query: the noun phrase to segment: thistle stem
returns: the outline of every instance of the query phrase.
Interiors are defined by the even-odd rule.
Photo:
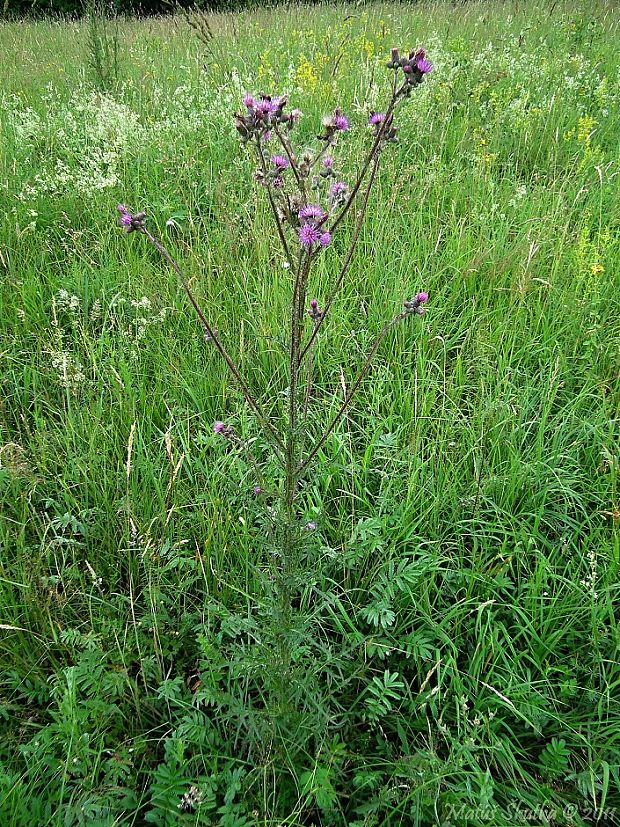
[[[377,336],[367,355],[366,359],[363,366],[348,392],[340,408],[323,434],[310,452],[305,460],[301,462],[296,471],[297,480],[305,470],[316,455],[343,416],[371,365],[375,354],[380,344],[391,328],[410,314],[406,311],[402,311],[385,325]]]
[[[341,211],[330,228],[332,234],[345,217],[353,202],[361,186],[366,174],[368,168],[379,151],[384,132],[386,127],[389,122],[397,101],[404,86],[393,94],[385,114],[384,120],[380,125],[371,148],[365,160],[356,182],[350,194]]]
[[[287,261],[291,262],[291,257],[281,220],[270,188],[267,183],[268,172],[265,159],[260,141],[260,137],[256,138],[256,147],[260,165],[266,184],[268,198],[276,226],[279,238]]]
[[[209,323],[198,303],[180,266],[174,258],[159,240],[154,237],[146,227],[142,226],[140,230],[150,243],[162,256],[172,268],[176,274],[206,333],[226,363],[230,371],[236,380],[248,404],[256,415],[266,436],[274,448],[275,454],[282,464],[285,451],[285,447],[276,429],[269,421],[257,400],[255,399],[232,358]]]
[[[308,341],[301,351],[300,356],[300,364],[305,357],[314,342],[339,290],[351,264],[358,241],[368,203],[369,197],[378,169],[380,157],[377,153],[374,160],[370,176],[367,184],[358,218],[355,227],[352,240],[351,241],[342,267],[334,285],[326,300],[322,316],[315,325]]]
[[[297,164],[297,160],[289,142],[276,125],[274,130],[287,156],[295,178],[302,194],[306,199],[306,187]]]

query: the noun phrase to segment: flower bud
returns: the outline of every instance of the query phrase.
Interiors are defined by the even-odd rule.
[[[227,439],[231,439],[234,435],[234,427],[231,425],[227,425],[223,422],[219,421],[216,421],[213,426],[214,433],[222,436]]]
[[[391,59],[387,62],[386,66],[391,69],[397,69],[400,64],[400,57],[398,48],[392,48],[391,53]]]
[[[411,299],[404,302],[404,305],[407,313],[420,315],[421,316],[426,313],[426,308],[422,307],[429,299],[428,293],[424,292],[420,292]]]
[[[308,311],[308,314],[312,320],[316,323],[321,319],[323,315],[323,311],[319,307],[317,299],[313,298],[310,303],[310,307]]]

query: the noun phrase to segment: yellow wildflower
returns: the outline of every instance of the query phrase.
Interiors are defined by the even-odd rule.
[[[297,83],[303,90],[314,91],[317,87],[319,78],[314,65],[306,58],[303,55],[295,75]]]

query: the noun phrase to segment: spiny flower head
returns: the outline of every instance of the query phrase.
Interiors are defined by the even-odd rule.
[[[268,97],[262,97],[259,101],[254,104],[254,112],[257,119],[261,118],[265,118],[276,111],[276,104]]]
[[[257,97],[247,93],[243,96],[243,103],[246,109],[245,113],[235,113],[235,126],[243,141],[247,141],[254,136],[264,136],[274,124],[290,123],[291,116],[283,112],[289,99],[285,96],[273,96],[262,94]]]
[[[427,58],[427,54],[425,48],[419,48],[410,52],[407,57],[401,57],[397,49],[393,49],[391,59],[386,66],[397,71],[401,67],[405,77],[406,84],[403,91],[407,97],[410,93],[412,88],[420,84],[426,75],[433,70],[433,65]]]
[[[433,68],[433,64],[429,60],[425,58],[418,58],[416,61],[416,65],[419,71],[423,74],[427,74],[431,72]]]
[[[321,236],[321,232],[313,223],[304,223],[299,230],[299,240],[302,246],[309,247],[320,241]]]
[[[342,181],[336,181],[330,186],[329,193],[329,200],[330,208],[333,209],[343,204],[346,199],[348,192],[348,187],[346,183]]]
[[[388,68],[396,70],[400,67],[401,63],[400,62],[400,56],[398,48],[391,48],[391,56],[390,60],[386,64]]]
[[[327,215],[320,205],[316,204],[307,204],[300,208],[298,214],[300,219],[305,220],[323,220]]]
[[[321,160],[320,178],[327,179],[335,176],[334,164],[335,162],[333,156],[327,155]],[[311,157],[308,163],[308,170],[311,168],[313,160]],[[314,183],[318,183],[320,179],[319,179]]]
[[[428,300],[429,297],[427,292],[420,292],[411,299],[404,302],[405,309],[407,313],[421,315],[425,314],[426,310],[423,306]]]
[[[334,124],[335,128],[339,131],[347,131],[349,128],[349,120],[341,111],[337,109],[334,114],[333,119]]]
[[[380,112],[372,112],[369,118],[369,123],[374,129],[375,138],[380,136],[383,143],[395,141],[397,134],[397,130],[394,124],[393,115]]]
[[[275,154],[277,155],[272,156],[271,160],[273,164],[277,169],[281,171],[287,169],[289,166],[289,162],[288,158],[282,155]]]
[[[117,208],[120,214],[120,224],[125,227],[128,233],[131,232],[142,229],[143,227],[146,216],[146,212],[141,212],[134,214],[130,213],[127,207],[123,204],[118,204]]]
[[[348,187],[346,183],[342,181],[335,181],[331,186],[329,192],[332,197],[336,197],[344,195],[347,191]]]
[[[332,114],[323,118],[322,123],[324,134],[317,136],[322,140],[332,142],[335,138],[336,132],[343,132],[349,130],[349,121],[346,115],[337,107]]]
[[[323,310],[319,306],[317,298],[313,298],[310,302],[310,307],[308,310],[308,314],[314,322],[318,322],[322,318],[323,314]]]
[[[221,421],[216,421],[213,426],[214,433],[222,436],[228,439],[232,438],[234,434],[234,427],[231,425],[227,425]]]
[[[303,246],[310,247],[318,242],[323,247],[327,247],[331,242],[332,238],[331,233],[327,230],[322,230],[321,225],[328,215],[319,204],[306,204],[299,209],[298,215],[302,223],[299,233],[299,238],[300,242]]]
[[[322,231],[314,222],[306,222],[299,228],[299,240],[303,247],[311,247],[318,242],[321,247],[325,248],[331,243],[332,237],[331,232],[327,230]]]

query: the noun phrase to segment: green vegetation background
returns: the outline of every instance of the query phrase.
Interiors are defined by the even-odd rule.
[[[514,824],[544,805],[564,824],[614,823],[619,807],[620,726],[618,642],[620,327],[620,153],[618,25],[612,4],[478,4],[301,8],[213,16],[208,48],[179,17],[99,25],[100,63],[93,59],[93,29],[82,23],[0,24],[0,727],[0,822],[3,827],[54,825],[233,825]],[[279,343],[291,279],[277,252],[262,191],[251,184],[252,163],[238,145],[231,119],[244,91],[286,91],[304,113],[300,135],[312,136],[321,115],[340,103],[356,125],[348,138],[347,169],[354,168],[366,138],[366,113],[383,99],[388,49],[426,44],[436,71],[403,113],[400,143],[386,156],[350,277],[319,353],[315,415],[321,421],[336,409],[372,336],[413,291],[429,290],[428,316],[388,338],[346,421],[324,448],[302,499],[317,527],[306,545],[306,582],[298,597],[295,713],[267,708],[263,691],[278,659],[269,646],[269,599],[262,586],[264,509],[251,495],[253,473],[213,440],[212,421],[230,420],[251,439],[256,430],[227,374],[205,342],[172,275],[138,236],[125,237],[116,225],[116,203],[145,209],[194,277],[194,287],[259,394],[284,394]],[[343,238],[327,251],[311,291],[320,298],[342,252]]]

